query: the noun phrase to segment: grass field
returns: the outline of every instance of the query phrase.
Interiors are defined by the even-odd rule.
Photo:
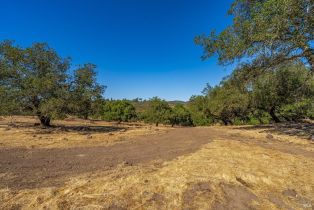
[[[269,126],[220,126],[185,128],[156,127],[143,124],[117,124],[99,121],[87,121],[75,119],[54,122],[54,127],[45,129],[34,125],[36,118],[30,117],[15,117],[0,119],[0,209],[266,209],[314,209],[314,141],[308,138],[314,134],[314,125],[310,123]]]

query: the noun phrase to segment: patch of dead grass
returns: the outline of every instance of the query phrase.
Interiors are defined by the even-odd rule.
[[[133,123],[123,123],[119,124],[102,121],[93,121],[77,119],[70,119],[53,121],[53,128],[43,128],[39,126],[33,126],[38,121],[36,117],[22,117],[16,116],[12,119],[8,117],[0,119],[0,147],[16,147],[39,148],[60,148],[79,147],[102,146],[109,146],[139,136],[162,133],[172,128],[160,126],[159,128],[141,123],[131,124]],[[14,126],[10,125],[13,120]]]
[[[314,209],[314,178],[313,173],[314,161],[311,157],[286,153],[271,147],[267,148],[261,146],[258,142],[277,141],[278,144],[294,146],[309,151],[313,151],[313,144],[309,141],[295,137],[279,135],[274,134],[274,139],[267,139],[263,130],[244,130],[233,127],[211,127],[221,134],[213,137],[212,142],[205,145],[199,150],[191,154],[179,157],[171,161],[165,162],[157,160],[148,164],[131,166],[123,164],[111,170],[95,173],[88,173],[74,177],[63,186],[15,191],[6,188],[0,190],[0,208],[5,209],[13,208],[34,209],[266,209]],[[231,141],[234,136],[244,141]],[[126,137],[131,134],[126,132]],[[66,133],[67,138],[72,138]],[[251,143],[248,139],[254,139]]]
[[[300,156],[295,156],[257,146],[253,147],[236,141],[218,140],[208,144],[198,151],[194,153],[157,166],[153,162],[149,165],[135,166],[129,166],[121,165],[113,170],[96,174],[87,174],[74,178],[63,187],[57,188],[47,188],[21,191],[16,194],[7,189],[0,192],[2,200],[11,205],[17,205],[22,204],[25,209],[43,208],[48,207],[52,209],[58,208],[63,209],[70,207],[74,209],[100,209],[104,208],[151,209],[182,209],[186,207],[193,209],[239,209],[243,208],[264,209],[282,209],[288,206],[294,209],[311,209],[313,205],[314,189],[314,178],[313,174],[314,160]],[[294,193],[289,194],[285,193],[288,189]]]

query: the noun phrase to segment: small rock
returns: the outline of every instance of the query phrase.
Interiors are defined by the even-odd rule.
[[[267,134],[266,137],[268,139],[273,139],[273,135],[269,134]]]
[[[70,139],[67,138],[63,138],[64,141],[68,141]]]
[[[92,139],[92,136],[91,135],[87,135],[87,139]]]

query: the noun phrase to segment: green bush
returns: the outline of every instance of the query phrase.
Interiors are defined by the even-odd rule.
[[[129,101],[125,100],[116,100],[114,101],[106,101],[103,106],[103,114],[102,119],[104,120],[111,121],[126,122],[133,121],[137,119],[137,115],[135,109],[135,108]]]
[[[189,111],[185,106],[181,104],[178,104],[173,107],[171,115],[171,120],[170,120],[172,125],[190,126],[194,125],[193,124],[193,121],[191,117],[191,113]]]
[[[170,124],[171,122],[171,108],[167,102],[157,97],[154,97],[148,101],[148,105],[146,110],[142,113],[141,118],[147,123],[153,123],[157,126],[160,124],[158,123],[166,124]]]

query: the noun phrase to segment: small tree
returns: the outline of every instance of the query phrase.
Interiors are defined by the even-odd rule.
[[[209,95],[209,101],[208,106],[211,114],[217,119],[222,121],[225,125],[229,124],[233,124],[235,119],[238,118],[243,120],[247,117],[249,109],[249,99],[248,95],[242,92],[233,86],[226,83],[226,84],[214,88]]]
[[[103,112],[102,119],[105,120],[110,121],[127,122],[135,120],[137,118],[137,114],[135,108],[129,101],[125,100],[118,100],[114,101],[106,101],[103,106]]]
[[[147,110],[144,111],[143,116],[145,122],[154,123],[157,127],[159,124],[160,123],[169,124],[170,122],[171,113],[171,109],[169,105],[166,101],[162,100],[157,97],[155,97],[149,100],[149,104]]]
[[[193,125],[193,121],[191,117],[191,115],[189,111],[185,106],[181,104],[177,104],[172,108],[170,121],[172,126],[177,125],[185,126],[189,126]]]
[[[96,78],[96,74],[95,70],[96,66],[92,64],[86,64],[74,71],[74,79],[71,86],[70,107],[71,111],[75,114],[86,119],[92,114],[93,114],[94,109],[99,102],[102,97],[105,87],[97,83]]]
[[[213,117],[210,113],[208,106],[208,97],[203,95],[200,95],[196,96],[192,96],[189,101],[187,105],[187,107],[190,113],[191,113],[191,117],[194,125],[201,126],[209,125],[209,124],[213,123]]]

